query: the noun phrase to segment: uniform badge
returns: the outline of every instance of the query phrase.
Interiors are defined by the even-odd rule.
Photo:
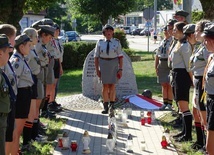
[[[16,69],[19,68],[19,64],[16,63],[14,66]]]
[[[18,62],[19,60],[20,59],[16,57],[15,60],[15,62]]]
[[[28,61],[29,61],[29,58],[26,57],[25,60]]]

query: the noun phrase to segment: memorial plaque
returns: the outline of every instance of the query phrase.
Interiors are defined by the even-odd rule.
[[[102,84],[96,74],[94,62],[94,50],[92,50],[88,55],[84,63],[83,69],[82,84],[82,91],[83,95],[90,98],[97,99],[101,96],[102,92]],[[123,58],[123,75],[116,85],[116,94],[117,98],[121,98],[124,96],[135,94],[138,94],[138,91],[136,82],[136,78],[133,70],[131,61],[127,54],[124,51],[123,53],[124,57]]]

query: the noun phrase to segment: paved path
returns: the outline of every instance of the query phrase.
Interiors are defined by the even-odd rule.
[[[106,142],[108,130],[107,119],[108,116],[100,113],[102,109],[84,110],[68,110],[60,113],[59,117],[64,117],[68,119],[68,120],[65,126],[63,126],[63,130],[67,132],[69,136],[70,141],[73,140],[77,140],[78,148],[77,152],[72,152],[71,149],[63,150],[57,146],[54,151],[54,155],[82,155],[83,144],[81,139],[83,134],[85,130],[88,130],[91,140],[89,147],[90,147],[91,151],[91,155],[107,155]],[[178,155],[172,145],[166,149],[162,149],[160,142],[161,142],[161,138],[163,134],[163,128],[156,119],[151,125],[147,124],[144,126],[140,126],[140,110],[134,110],[132,113],[132,118],[128,119],[127,123],[128,127],[124,127],[119,119],[117,119],[118,127],[118,132],[117,145],[114,151],[114,155],[123,155],[130,154],[125,151],[125,143],[128,135],[130,132],[133,136],[133,145],[134,155]],[[162,111],[155,111],[155,117],[158,118],[167,113]],[[141,149],[141,142],[143,139],[146,143],[146,148],[143,152]]]

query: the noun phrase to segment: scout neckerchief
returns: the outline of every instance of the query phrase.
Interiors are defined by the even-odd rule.
[[[203,78],[202,85],[202,89],[204,89],[202,96],[200,101],[202,102],[202,100],[204,104],[205,103],[206,97],[206,93],[204,88],[205,86],[204,87],[205,83],[205,79],[208,69],[208,68],[210,64],[213,59],[213,56],[211,56],[204,70]]]
[[[12,103],[15,103],[16,99],[16,96],[11,85],[9,80],[6,74],[2,71],[2,76],[4,77],[5,81],[8,86],[9,90],[10,100]],[[11,104],[10,106],[12,106]]]

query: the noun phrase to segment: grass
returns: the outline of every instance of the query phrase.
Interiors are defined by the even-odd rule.
[[[57,144],[57,142],[55,140],[58,134],[61,133],[62,133],[61,128],[64,123],[65,125],[66,119],[58,118],[52,119],[40,118],[41,122],[48,124],[48,128],[46,132],[48,138],[47,142],[43,143],[39,142],[33,142],[32,144],[31,151],[29,152],[25,152],[24,155],[49,155],[53,154],[54,148]]]

